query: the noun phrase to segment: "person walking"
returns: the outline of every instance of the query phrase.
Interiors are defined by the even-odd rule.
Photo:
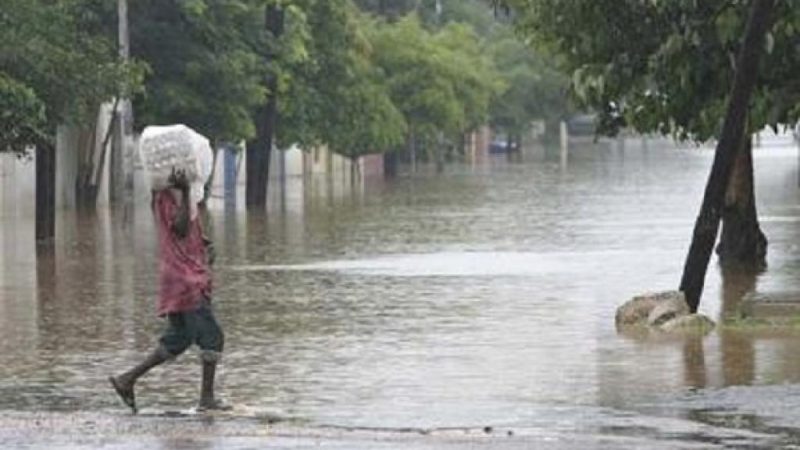
[[[210,267],[213,262],[213,250],[208,239],[204,236],[197,205],[192,205],[190,183],[184,171],[173,169],[169,177],[169,187],[153,192],[152,207],[157,224],[160,251],[158,315],[166,318],[167,326],[160,338],[158,346],[140,363],[119,376],[110,376],[109,381],[122,401],[136,414],[135,385],[138,379],[153,368],[177,357],[194,343],[201,349],[202,376],[198,411],[230,409],[216,398],[214,389],[216,369],[224,347],[224,334],[214,315],[211,302],[212,281]]]

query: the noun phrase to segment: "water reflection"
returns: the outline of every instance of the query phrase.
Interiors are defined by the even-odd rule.
[[[683,353],[685,385],[691,388],[705,388],[708,384],[708,378],[703,340],[701,336],[692,335],[684,337],[683,349]]]
[[[614,410],[668,414],[675,406],[664,404],[690,392],[800,382],[800,365],[794,356],[800,337],[790,331],[768,334],[723,328],[706,337],[629,339],[615,334],[613,312],[622,301],[642,292],[675,288],[711,157],[707,152],[649,144],[646,153],[638,140],[623,145],[576,147],[563,172],[556,161],[523,154],[521,162],[495,159],[485,166],[451,167],[443,176],[422,173],[364,187],[322,180],[292,180],[303,188],[272,192],[284,199],[264,214],[245,214],[240,203],[226,208],[222,200],[212,208],[213,231],[219,253],[216,272],[218,314],[228,333],[228,349],[220,381],[230,401],[313,423],[373,426],[459,426],[487,423],[545,426],[589,420],[616,420]],[[162,324],[154,316],[156,244],[151,214],[144,204],[135,211],[133,228],[125,228],[115,215],[100,211],[95,217],[60,215],[58,244],[52,253],[36,255],[22,219],[3,219],[0,286],[0,410],[119,408],[104,382],[105,376],[127,366],[151,346]],[[701,310],[714,318],[735,315],[742,294],[753,290],[790,288],[796,283],[798,191],[783,184],[796,176],[796,154],[756,156],[759,205],[770,242],[770,269],[757,279],[744,274],[710,272]],[[141,404],[160,408],[192,405],[197,391],[198,365],[190,355],[144,379],[139,396]],[[710,397],[701,407],[715,406]]]
[[[755,378],[755,345],[753,335],[748,335],[747,331],[728,327],[719,331],[722,356],[723,380],[725,385],[733,385],[752,384]],[[722,270],[722,295],[721,320],[734,320],[740,317],[740,309],[742,300],[744,296],[755,291],[758,275],[754,271],[741,268],[727,268]]]

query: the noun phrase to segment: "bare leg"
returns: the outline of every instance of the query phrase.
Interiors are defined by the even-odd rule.
[[[204,411],[211,410],[227,410],[231,409],[231,407],[216,399],[214,392],[217,361],[212,361],[204,360],[202,364],[202,373],[201,392],[198,410]]]
[[[145,360],[128,371],[118,376],[109,377],[110,382],[124,403],[132,409],[133,413],[137,412],[135,401],[134,387],[137,380],[155,366],[162,364],[169,359],[170,355],[164,348],[160,347],[145,358]]]

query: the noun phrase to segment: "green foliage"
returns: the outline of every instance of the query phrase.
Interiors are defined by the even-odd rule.
[[[478,36],[488,36],[493,30],[501,25],[496,19],[491,8],[482,0],[420,0],[417,10],[421,20],[430,28],[440,28],[452,24],[466,25],[473,29]],[[437,2],[440,7],[437,11]]]
[[[134,107],[139,126],[169,123],[184,123],[215,139],[236,140],[252,137],[255,133],[251,110],[265,101],[267,93],[263,81],[267,74],[268,37],[264,29],[264,1],[252,0],[193,0],[189,1],[161,0],[137,0],[130,4],[131,53],[133,57],[147,62],[150,71],[146,81],[144,94],[135,98]]]
[[[14,152],[21,155],[25,153],[28,146],[41,141],[46,134],[45,125],[45,107],[32,89],[11,78],[0,72],[0,123],[2,127],[0,131],[0,149]]]
[[[461,104],[464,114],[464,122],[458,124],[458,131],[470,130],[486,123],[489,117],[489,108],[491,101],[499,95],[506,87],[501,76],[498,72],[491,54],[487,53],[483,47],[478,36],[470,26],[462,24],[451,23],[434,35],[434,44],[442,50],[440,57],[445,66],[450,71],[446,74],[450,79],[455,93]]]
[[[295,143],[307,148],[323,143],[337,153],[353,158],[363,154],[383,152],[401,143],[405,130],[405,121],[391,101],[377,74],[370,44],[362,33],[361,16],[348,0],[311,1],[306,7],[305,18],[309,32],[306,44],[307,58],[301,60],[287,71],[290,77],[287,81],[288,89],[280,102],[281,117],[280,138],[285,145]]]
[[[533,120],[544,120],[550,122],[562,116],[568,109],[566,94],[569,80],[562,73],[553,67],[552,59],[535,51],[521,41],[508,30],[504,29],[497,32],[492,38],[489,49],[495,60],[499,72],[508,89],[492,103],[490,114],[493,128],[501,130],[508,134],[518,136],[529,129]]]
[[[484,0],[419,0],[415,9],[423,26],[435,35],[435,45],[450,50],[447,66],[456,69],[457,73],[451,74],[457,87],[456,98],[465,105],[467,129],[486,123],[487,119],[495,128],[517,135],[529,128],[532,121],[538,119],[548,120],[563,115],[567,108],[566,96],[567,78],[555,68],[552,59],[541,53],[533,50],[514,35],[509,24],[495,16],[495,10]],[[408,34],[416,34],[420,30],[413,30]]]
[[[376,63],[380,68],[391,99],[404,116],[409,126],[417,136],[430,137],[438,132],[454,135],[477,125],[486,118],[490,99],[502,89],[492,61],[483,55],[476,36],[469,28],[457,25],[449,26],[438,32],[433,33],[422,27],[420,21],[415,16],[410,16],[390,25],[375,21],[370,30],[370,39],[373,43]]]
[[[363,11],[386,18],[390,21],[396,20],[405,16],[419,7],[420,0],[354,0],[354,3]]]
[[[719,133],[733,77],[735,56],[744,32],[748,2],[699,2],[691,0],[662,1],[570,0],[509,0],[499,2],[513,7],[519,30],[541,48],[558,54],[563,68],[571,74],[573,95],[584,105],[598,112],[602,131],[613,135],[620,127],[629,126],[641,132],[656,132],[690,139],[705,140]],[[778,2],[774,25],[767,39],[767,54],[763,60],[749,118],[751,132],[767,125],[792,124],[798,120],[800,89],[794,75],[800,67],[800,55],[796,48],[796,32],[800,23],[800,6],[792,2]]]
[[[349,157],[395,149],[405,140],[407,132],[412,129],[417,137],[431,137],[440,132],[454,135],[486,121],[490,102],[502,86],[490,60],[484,53],[474,32],[468,26],[452,24],[437,32],[428,31],[413,14],[392,22],[360,14],[348,0],[307,2],[303,11],[309,34],[305,46],[308,58],[288,69],[287,88],[280,101],[281,121],[279,136],[284,144],[299,143],[304,147],[325,143],[334,151]],[[371,7],[382,7],[377,2]]]
[[[0,151],[23,152],[28,145],[40,143],[54,143],[56,125],[60,123],[80,122],[94,117],[100,104],[121,92],[134,92],[142,75],[142,66],[137,64],[123,65],[118,60],[114,35],[108,35],[99,23],[98,6],[93,0],[67,0],[56,2],[37,0],[0,0],[0,93],[2,105],[2,121],[0,125]]]
[[[439,15],[433,0],[143,0],[128,2],[132,64],[121,64],[117,55],[116,3],[103,0],[0,0],[0,102],[2,122],[0,148],[20,152],[37,139],[52,140],[56,124],[92,120],[100,103],[120,94],[133,98],[137,126],[182,122],[217,140],[239,141],[255,136],[255,112],[272,94],[278,99],[279,117],[276,135],[282,147],[297,143],[306,148],[323,144],[348,157],[398,148],[411,134],[418,139],[432,139],[441,135],[453,138],[488,121],[510,128],[520,128],[553,101],[548,96],[555,84],[545,62],[519,44],[506,32],[498,42],[496,29],[505,27],[494,21],[489,8],[479,0],[442,0]],[[267,31],[265,17],[268,7],[278,5],[283,15],[281,32],[275,35]]]

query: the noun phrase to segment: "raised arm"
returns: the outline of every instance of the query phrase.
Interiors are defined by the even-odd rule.
[[[185,238],[189,234],[190,220],[190,204],[191,200],[190,193],[190,186],[184,170],[173,170],[169,178],[170,185],[179,191],[181,197],[172,226],[172,232],[181,239]]]

